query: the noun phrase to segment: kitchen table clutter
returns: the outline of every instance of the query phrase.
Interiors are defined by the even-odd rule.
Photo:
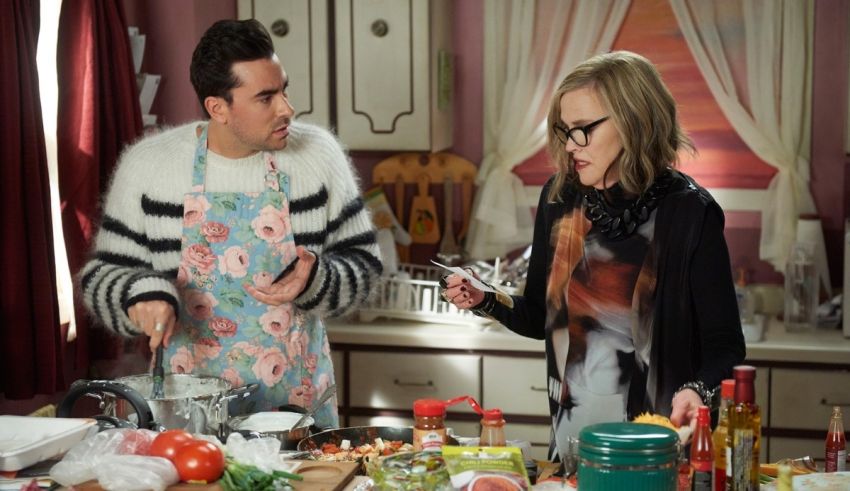
[[[264,489],[353,489],[353,475],[362,474],[357,489],[394,490],[441,489],[484,490],[562,489],[609,490],[608,489],[652,490],[652,491],[794,489],[850,489],[850,473],[843,472],[847,463],[841,408],[834,408],[825,440],[826,472],[834,474],[825,482],[811,458],[785,459],[775,464],[760,464],[760,410],[754,399],[755,370],[750,366],[735,366],[734,379],[724,380],[721,391],[719,420],[713,431],[708,406],[700,407],[693,435],[690,428],[676,428],[666,416],[643,413],[633,421],[592,424],[582,429],[574,447],[558,458],[578,465],[553,466],[548,462],[532,462],[522,455],[522,442],[505,440],[505,417],[499,408],[482,408],[474,398],[464,395],[447,400],[421,398],[412,402],[413,427],[372,427],[331,428],[319,431],[306,419],[306,435],[293,450],[281,450],[298,419],[281,411],[232,416],[211,432],[209,424],[193,434],[181,428],[166,428],[156,421],[167,421],[172,427],[188,424],[160,411],[155,418],[145,409],[146,400],[136,401],[138,413],[96,419],[0,417],[0,467],[11,476],[36,462],[22,459],[9,428],[26,424],[32,433],[39,425],[32,420],[44,420],[40,427],[49,428],[53,422],[66,422],[65,427],[44,434],[50,436],[18,443],[39,460],[62,457],[48,469],[48,477],[60,485],[76,489],[222,490]],[[468,403],[481,418],[480,437],[453,435],[447,408]],[[234,431],[243,424],[260,431]],[[91,387],[116,389],[115,385],[87,384]],[[177,411],[178,406],[162,406],[161,411]],[[822,482],[846,487],[820,487]],[[52,443],[65,437],[64,447]],[[123,394],[125,386],[108,394]],[[32,454],[33,447],[44,451]],[[136,427],[141,420],[147,427]]]

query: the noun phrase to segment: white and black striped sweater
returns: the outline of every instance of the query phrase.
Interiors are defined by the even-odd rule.
[[[138,301],[159,299],[170,302],[179,314],[180,297],[174,283],[180,262],[184,194],[190,191],[198,122],[190,123],[141,140],[123,153],[106,197],[102,223],[96,238],[93,256],[80,272],[79,279],[85,304],[93,315],[110,330],[126,337],[142,333],[127,317],[127,308]],[[356,175],[337,140],[327,131],[312,125],[294,122],[290,127],[287,147],[275,155],[278,168],[290,176],[290,214],[295,241],[317,255],[318,261],[314,276],[294,304],[301,310],[323,318],[344,315],[359,307],[382,270],[373,224],[361,198]],[[209,152],[204,190],[212,192],[258,192],[264,189],[265,167],[261,153],[242,159],[227,159]]]

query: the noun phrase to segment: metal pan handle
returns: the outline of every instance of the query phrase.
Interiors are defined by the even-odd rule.
[[[136,412],[138,419],[138,428],[156,429],[156,425],[153,420],[152,412],[147,402],[139,392],[122,383],[108,380],[80,380],[73,383],[68,392],[57,408],[57,417],[71,417],[71,412],[77,399],[86,394],[110,393],[129,402]]]

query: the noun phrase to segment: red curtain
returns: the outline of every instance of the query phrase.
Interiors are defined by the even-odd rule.
[[[59,92],[57,133],[58,147],[59,184],[64,234],[71,273],[75,278],[86,261],[99,218],[99,204],[122,148],[142,134],[142,121],[135,74],[122,1],[77,0],[63,2],[59,23],[57,54],[57,72]],[[77,296],[76,314],[77,336],[75,361],[78,368],[87,366],[90,359],[112,359],[119,354],[122,342],[99,329],[90,329],[90,320]]]
[[[64,388],[63,371],[63,347],[58,308],[51,219],[49,182],[36,61],[36,52],[40,21],[38,1],[24,0],[0,1],[0,58],[4,67],[0,83],[0,105],[3,109],[3,116],[0,120],[0,162],[3,168],[0,183],[0,228],[2,232],[0,243],[0,391],[9,399],[26,399],[38,394],[52,394]]]

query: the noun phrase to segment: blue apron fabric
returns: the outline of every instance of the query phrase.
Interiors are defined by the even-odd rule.
[[[289,214],[289,177],[278,170],[273,154],[265,151],[263,158],[266,165],[265,190],[258,193],[206,192],[204,188],[207,154],[207,127],[203,126],[194,155],[192,191],[184,196],[184,219],[182,239],[182,255],[177,282],[183,301],[180,319],[166,351],[166,369],[174,373],[188,373],[217,376],[228,380],[234,388],[253,383],[259,384],[259,390],[249,398],[231,403],[230,415],[272,410],[286,404],[309,407],[318,395],[334,381],[330,350],[324,326],[318,318],[300,311],[291,303],[275,306],[261,303],[246,292],[242,285],[269,286],[296,257],[296,247]],[[331,399],[315,416],[318,427],[338,427],[337,407]]]

